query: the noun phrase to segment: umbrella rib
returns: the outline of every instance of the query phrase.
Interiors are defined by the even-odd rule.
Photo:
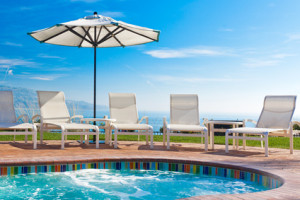
[[[42,43],[47,41],[55,37],[57,37],[57,36],[62,34],[68,31],[70,29],[67,29],[63,31],[51,36],[50,37],[46,39],[41,41]],[[74,27],[69,28],[72,29],[76,27]]]
[[[81,47],[82,43],[83,43],[84,39],[82,39],[78,47]],[[91,30],[90,29],[90,27],[89,27],[87,31]],[[87,34],[87,32],[84,37],[85,38]]]
[[[154,39],[142,34],[129,29],[124,27],[121,28],[124,28],[126,30],[141,36],[151,40],[154,41],[156,41],[156,39]]]
[[[81,27],[84,31],[86,35],[85,36],[87,35],[92,42],[93,40],[90,34],[89,35],[89,31],[91,27],[90,26],[88,30],[84,30],[86,29],[83,27]]]
[[[71,32],[81,38],[86,41],[92,45],[94,44],[92,42],[88,40],[84,37],[78,33],[71,29],[69,28],[71,27],[66,26],[70,32]]]
[[[126,29],[123,29],[114,34],[115,36],[120,33],[124,31]],[[111,38],[113,36],[110,35],[109,37],[104,40],[105,41]]]
[[[117,39],[115,35],[112,33],[110,32],[112,31],[109,31],[105,26],[104,28],[110,33],[111,33],[111,37],[112,37],[123,47],[124,47],[126,46],[122,44],[119,40],[120,39]],[[106,40],[105,39],[105,41],[106,41]]]
[[[103,26],[101,26],[96,40],[95,42],[97,42],[100,36],[101,31]]]
[[[97,45],[98,45],[106,40],[109,35],[110,37],[110,34],[112,34],[121,27],[117,27],[117,28],[113,30],[114,31],[107,33],[98,43],[97,41]]]

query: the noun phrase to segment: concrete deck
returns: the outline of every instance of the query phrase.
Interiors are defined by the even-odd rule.
[[[204,153],[204,144],[198,144],[172,143],[171,150],[166,150],[162,143],[156,142],[152,151],[144,142],[119,142],[119,149],[114,149],[107,145],[100,145],[100,149],[96,149],[94,144],[89,145],[79,144],[75,141],[66,141],[65,150],[60,150],[60,141],[45,141],[44,145],[39,145],[37,150],[32,150],[32,143],[25,144],[21,142],[14,143],[10,142],[0,142],[0,165],[20,165],[37,164],[41,163],[46,164],[73,162],[91,161],[111,159],[159,159],[186,160],[205,162],[214,162],[226,165],[232,165],[256,169],[275,174],[283,178],[285,183],[279,188],[262,192],[242,194],[210,195],[206,196],[192,197],[188,199],[208,199],[213,200],[242,199],[247,200],[252,199],[261,200],[259,199],[277,200],[281,199],[290,200],[300,199],[300,151],[296,150],[292,156],[287,149],[274,149],[270,148],[270,156],[265,158],[263,149],[254,147],[247,147],[246,151],[242,150],[236,151],[231,149],[230,154],[225,154],[224,150],[225,146],[221,145],[215,145],[215,150]]]

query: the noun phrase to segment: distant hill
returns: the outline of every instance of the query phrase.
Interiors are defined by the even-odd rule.
[[[12,87],[8,86],[0,85],[0,91],[3,90],[12,90],[14,95],[14,105],[16,109],[29,109],[36,110],[35,114],[36,113],[40,111],[38,111],[39,109],[38,104],[37,95],[35,90],[19,87]],[[66,103],[69,109],[70,113],[75,109],[76,110],[93,110],[93,104],[84,101],[66,100]],[[107,110],[107,107],[102,105],[97,105],[97,110]]]

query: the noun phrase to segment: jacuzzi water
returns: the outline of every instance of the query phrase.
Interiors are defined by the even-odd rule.
[[[123,200],[132,199],[175,199],[201,195],[228,193],[245,193],[262,191],[268,189],[264,187],[253,183],[235,179],[224,178],[208,176],[203,176],[187,173],[166,171],[140,170],[119,170],[97,169],[87,169],[83,170],[55,173],[43,173],[0,177],[0,199],[125,199]]]

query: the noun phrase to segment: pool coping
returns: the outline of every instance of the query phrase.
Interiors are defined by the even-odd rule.
[[[234,163],[235,164],[225,161],[214,161],[216,162],[208,161],[204,161],[200,159],[186,159],[178,157],[174,158],[174,157],[171,158],[167,156],[162,157],[146,156],[116,156],[101,158],[90,158],[80,159],[76,158],[68,159],[33,159],[25,161],[20,160],[16,161],[0,161],[0,166],[12,166],[35,165],[43,165],[66,164],[84,163],[99,162],[119,162],[123,161],[140,162],[162,162],[175,163],[192,164],[227,168],[240,170],[244,170],[248,172],[258,173],[264,175],[269,176],[273,178],[278,179],[282,181],[283,185],[277,188],[260,192],[251,193],[235,194],[230,194],[208,195],[190,197],[185,199],[189,200],[204,199],[214,199],[218,200],[237,199],[241,200],[242,199],[260,199],[264,200],[277,199],[300,199],[300,191],[298,188],[300,184],[300,175],[289,172],[283,170],[267,169],[263,167],[252,166],[248,164]]]

